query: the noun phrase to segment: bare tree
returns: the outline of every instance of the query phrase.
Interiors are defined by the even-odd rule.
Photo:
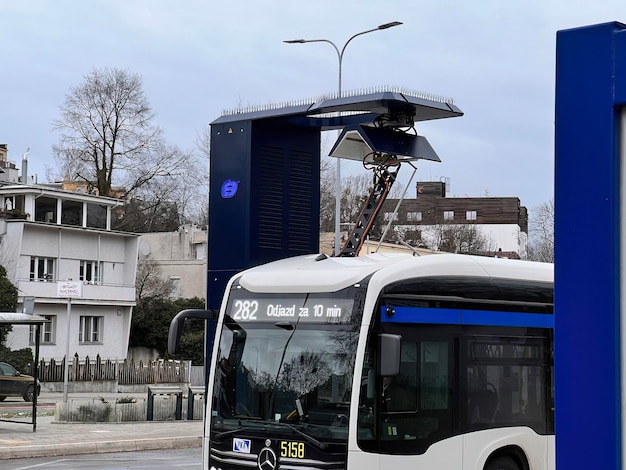
[[[432,250],[456,253],[488,255],[495,253],[494,242],[482,232],[479,227],[474,224],[459,224],[436,217],[431,224],[419,225],[419,231],[420,243]]]
[[[153,178],[136,188],[132,195],[128,196],[123,207],[117,211],[113,226],[117,230],[121,230],[137,232],[159,232],[176,230],[181,224],[190,223],[206,224],[206,211],[203,215],[201,210],[206,210],[206,199],[201,182],[206,182],[209,175],[201,170],[194,155],[190,153],[180,158],[182,164],[172,174]],[[173,152],[181,152],[174,148]]]
[[[161,276],[161,270],[157,263],[149,260],[138,260],[135,286],[136,288],[136,297],[137,301],[151,297],[167,298],[173,293],[173,286],[171,280],[163,280]]]
[[[341,210],[341,217],[340,221],[347,224],[356,222],[363,206],[372,188],[372,175],[368,173],[359,173],[361,174],[348,176],[342,179]]]
[[[439,250],[453,253],[478,254],[487,251],[487,241],[485,237],[475,225],[471,224],[443,224],[438,227],[440,234],[440,239]]]
[[[413,246],[425,246],[422,241],[422,230],[416,225],[408,226],[394,226],[393,231],[389,236],[389,240],[395,240],[407,243]]]
[[[208,170],[210,162],[210,129],[207,125],[202,132],[198,133],[196,139],[195,144],[200,156],[199,160],[201,165]],[[201,181],[200,184],[202,184],[206,193],[209,194],[209,181],[207,177],[206,181]]]
[[[194,173],[196,175],[201,175],[201,177],[196,179],[196,183],[194,186],[197,197],[193,206],[190,211],[190,216],[194,221],[200,225],[208,225],[209,196],[210,192],[210,127],[206,125],[202,132],[198,133],[196,138],[195,145],[199,155],[197,159],[198,172]]]
[[[336,183],[335,174],[336,176],[336,159],[331,157],[326,156],[321,158],[320,167],[320,232],[334,232],[335,217],[336,195],[335,191]]]
[[[156,177],[173,175],[183,162],[187,155],[164,143],[162,130],[153,123],[154,116],[143,90],[142,77],[125,70],[104,68],[91,70],[84,78],[83,83],[71,89],[60,108],[61,116],[53,122],[53,129],[60,132],[59,143],[53,147],[54,156],[62,176],[72,179],[81,179],[92,185],[100,196],[110,196],[113,184],[124,187],[126,194],[131,193]]]
[[[529,222],[529,234],[528,259],[535,261],[554,262],[554,199],[549,200],[532,209]]]

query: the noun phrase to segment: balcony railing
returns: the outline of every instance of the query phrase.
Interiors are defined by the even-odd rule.
[[[99,303],[114,302],[135,302],[135,286],[126,284],[109,284],[107,283],[97,284],[85,283],[83,287],[81,299],[98,301]],[[29,280],[19,280],[17,286],[23,296],[31,296],[37,298],[57,298],[57,283],[52,280]]]

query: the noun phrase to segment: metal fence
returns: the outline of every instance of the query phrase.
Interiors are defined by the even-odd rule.
[[[81,360],[76,354],[69,362],[69,381],[75,382],[106,381],[116,381],[121,385],[130,385],[164,383],[189,383],[190,362],[186,361],[161,360],[151,361],[117,360],[103,359],[99,356],[92,360],[88,356]],[[39,372],[38,377],[41,382],[64,382],[65,358],[62,359],[41,359],[39,365]]]

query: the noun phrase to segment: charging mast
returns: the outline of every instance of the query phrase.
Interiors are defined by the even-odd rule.
[[[556,50],[555,162],[555,419],[557,470],[567,470],[577,468],[626,469],[625,439],[626,367],[626,80],[626,25],[613,22],[560,31],[557,33]]]
[[[362,162],[372,153],[394,155],[399,161],[417,159],[439,160],[424,136],[399,130],[410,128],[417,122],[458,117],[464,114],[451,99],[396,88],[383,88],[364,93],[346,93],[339,97],[325,97],[280,105],[227,111],[211,123],[207,285],[207,307],[212,310],[219,309],[227,282],[232,276],[245,269],[278,259],[319,252],[321,131],[342,130],[331,154],[339,158],[347,158]]]

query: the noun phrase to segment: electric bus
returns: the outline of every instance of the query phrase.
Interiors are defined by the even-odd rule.
[[[357,257],[302,256],[276,261],[241,272],[229,280],[219,313],[208,379],[203,460],[203,469],[311,470],[446,469],[479,470],[554,470],[553,320],[553,264],[454,254],[417,256],[380,253]]]

